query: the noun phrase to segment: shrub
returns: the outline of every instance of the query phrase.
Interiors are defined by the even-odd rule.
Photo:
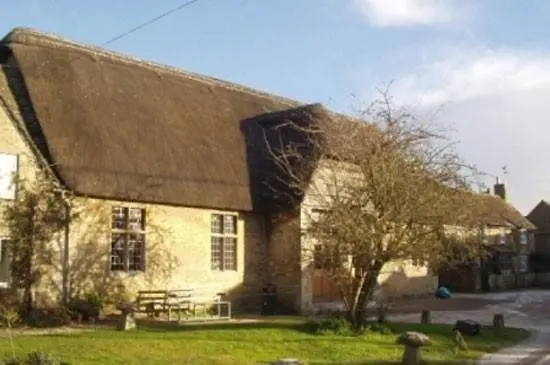
[[[57,327],[69,324],[71,319],[69,313],[65,308],[55,307],[51,307],[47,308],[36,308],[26,315],[24,319],[24,324],[34,327]]]
[[[26,359],[21,359],[13,357],[8,358],[2,363],[5,365],[68,365],[68,363],[59,361],[54,357],[50,355],[46,354],[42,352],[37,351],[29,354]]]
[[[334,317],[321,320],[312,320],[306,323],[305,327],[307,332],[314,334],[333,334],[345,336],[353,333],[352,328],[350,322],[343,318]]]
[[[69,303],[68,308],[72,318],[75,319],[81,316],[83,321],[87,321],[92,318],[98,318],[103,307],[103,302],[104,302],[100,296],[96,294],[89,294],[82,298],[75,298]]]
[[[375,332],[383,334],[393,334],[394,332],[392,328],[386,322],[384,323],[375,323],[368,325],[365,329],[366,331]]]

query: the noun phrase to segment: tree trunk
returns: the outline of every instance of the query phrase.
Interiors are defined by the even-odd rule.
[[[22,284],[23,288],[23,315],[26,316],[32,312],[33,308],[33,297],[32,293],[33,281],[33,259],[32,261],[33,249],[29,246],[27,252],[27,256],[26,260],[25,276]]]
[[[25,283],[24,294],[24,300],[23,304],[24,314],[27,315],[31,313],[33,308],[32,284],[29,281]]]
[[[28,249],[27,266],[27,270],[24,285],[24,306],[25,314],[27,315],[31,313],[33,309],[33,300],[32,289],[34,281],[34,272],[33,268],[34,264],[34,251],[35,227],[35,223],[34,219],[36,214],[35,204],[34,202],[31,204],[29,218],[30,220],[29,224],[31,232],[30,240],[27,244]]]
[[[360,280],[361,276],[361,269],[356,269],[355,280],[357,286],[352,294],[357,296],[357,300],[350,302],[354,304],[348,309],[348,319],[353,327],[357,329],[364,326],[366,318],[366,314],[365,312],[368,301],[371,297],[372,293],[377,282],[378,276],[382,266],[380,263],[377,263],[371,267],[363,269],[367,272],[367,274],[364,280]],[[358,285],[362,282],[362,285]]]

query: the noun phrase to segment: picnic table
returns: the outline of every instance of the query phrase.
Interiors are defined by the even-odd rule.
[[[172,314],[176,312],[178,321],[187,320],[208,320],[231,319],[231,302],[226,300],[221,300],[225,293],[219,293],[212,295],[200,290],[194,289],[177,289],[175,290],[143,290],[138,292],[136,303],[136,311],[139,313],[144,313],[151,317],[158,317],[162,313],[167,314],[168,320],[172,320]],[[187,316],[182,319],[183,313]]]

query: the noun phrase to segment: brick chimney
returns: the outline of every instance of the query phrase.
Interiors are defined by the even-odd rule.
[[[498,177],[497,180],[494,186],[494,194],[500,197],[504,200],[506,200],[506,188],[505,184],[500,182]]]

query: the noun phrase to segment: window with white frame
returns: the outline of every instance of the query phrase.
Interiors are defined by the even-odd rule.
[[[9,246],[11,242],[8,238],[0,238],[0,287],[8,287],[10,281],[11,275],[10,260]]]
[[[145,271],[145,243],[146,245],[145,222],[146,214],[145,209],[116,206],[112,208],[111,247],[111,271],[124,271],[128,272]]]
[[[18,155],[12,154],[0,153],[0,200],[14,200],[16,193],[16,185],[15,180],[17,176],[18,170]]]
[[[211,269],[217,271],[237,271],[237,216],[232,214],[212,214],[211,219]]]

